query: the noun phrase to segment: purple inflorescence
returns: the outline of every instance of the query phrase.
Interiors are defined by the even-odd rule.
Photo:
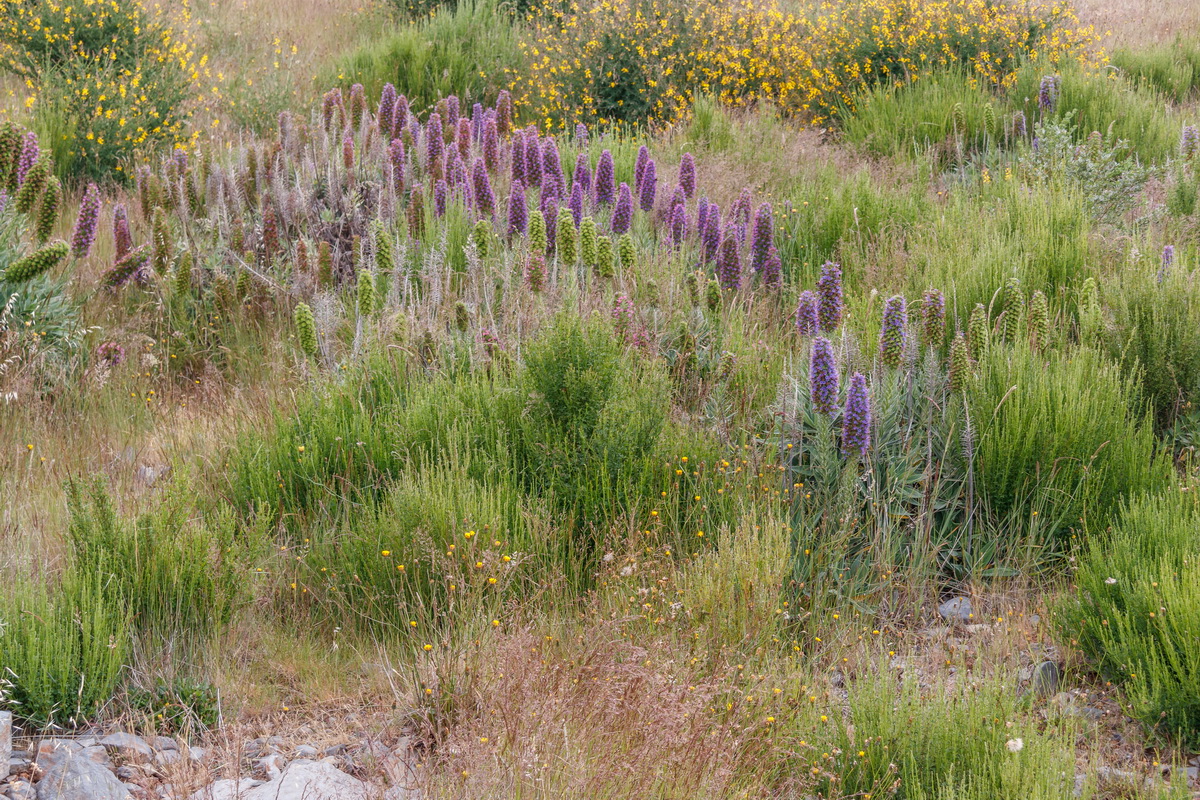
[[[535,126],[529,126],[525,131],[525,161],[526,181],[529,186],[539,186],[542,180],[543,164],[540,140]]]
[[[751,249],[751,265],[754,272],[762,278],[769,252],[774,248],[774,237],[773,210],[770,202],[763,202],[755,213]]]
[[[388,146],[388,154],[393,188],[397,194],[401,194],[404,189],[406,156],[404,144],[400,139],[393,139]]]
[[[472,135],[470,121],[465,117],[460,117],[457,124],[455,141],[459,155],[464,159],[469,156],[472,139]]]
[[[630,230],[633,212],[633,201],[632,194],[628,185],[622,181],[618,191],[618,196],[611,220],[611,229],[614,234],[619,235],[625,233]]]
[[[720,245],[716,268],[717,277],[723,289],[737,289],[741,282],[741,258],[736,233],[731,223],[727,228]]]
[[[881,361],[888,366],[897,367],[902,363],[905,344],[907,340],[907,305],[904,296],[897,295],[889,298],[886,302],[883,314],[883,320],[879,342],[879,351]]]
[[[542,166],[544,175],[553,179],[560,193],[565,188],[565,184],[560,155],[554,137],[548,135],[542,148]]]
[[[682,205],[686,206],[686,196],[681,186],[676,185],[675,189],[672,194],[668,208],[673,210],[675,206]]]
[[[1060,91],[1060,83],[1058,75],[1046,75],[1041,79],[1038,96],[1038,104],[1039,110],[1045,114],[1051,114],[1055,111]]]
[[[125,358],[125,350],[118,342],[107,341],[98,346],[97,351],[97,356],[99,360],[106,363],[111,366],[115,366],[123,362]]]
[[[851,378],[842,419],[842,443],[844,455],[852,455],[865,456],[870,446],[870,430],[871,422],[870,399],[865,377],[856,371]]]
[[[554,189],[553,185],[549,186],[543,185],[540,203],[540,209],[546,227],[547,253],[552,253],[556,250],[557,224],[559,205],[557,193]]]
[[[444,216],[446,208],[447,191],[448,191],[445,179],[438,179],[435,184],[434,193],[435,214],[438,218]]]
[[[1162,251],[1160,265],[1157,276],[1157,280],[1160,284],[1165,278],[1169,272],[1173,264],[1174,260],[1175,249],[1173,245],[1165,245]]]
[[[473,169],[473,188],[476,207],[480,214],[490,217],[495,213],[495,198],[486,167],[483,160],[477,157],[474,162]]]
[[[584,188],[579,182],[575,182],[572,189],[568,205],[570,211],[576,228],[579,228],[582,220],[584,201]]]
[[[647,164],[650,160],[648,148],[645,144],[639,148],[635,164],[635,178],[633,190],[640,194],[643,177],[644,176]]]
[[[575,128],[575,138],[578,145],[585,148],[588,143],[588,130],[585,124],[581,122],[577,122]]]
[[[763,285],[769,288],[776,289],[780,287],[782,282],[782,262],[779,250],[774,246],[770,246],[760,274]]]
[[[672,208],[670,219],[670,234],[672,243],[676,246],[680,245],[683,241],[686,235],[687,216],[686,211],[686,207],[682,204],[675,204]]]
[[[705,262],[715,260],[721,241],[721,211],[719,205],[711,202],[707,207],[707,212],[705,218],[705,229],[701,232]]]
[[[528,224],[528,213],[525,195],[525,187],[519,179],[513,181],[510,191],[508,210],[508,223],[507,236],[510,241],[515,236],[525,236]]]
[[[580,152],[577,157],[572,180],[573,185],[579,185],[585,194],[589,192],[591,188],[591,172],[588,160],[588,155],[584,152]]]
[[[1013,133],[1015,138],[1024,138],[1027,133],[1027,124],[1026,117],[1023,111],[1017,111],[1013,117]]]
[[[739,245],[744,244],[752,213],[752,202],[750,189],[745,187],[730,210],[731,220],[737,234]]]
[[[26,175],[37,160],[40,154],[37,134],[31,131],[26,134],[24,139],[21,152],[17,164],[17,181],[18,185],[22,184]]]
[[[695,195],[696,183],[695,163],[694,158],[690,152],[683,153],[680,165],[678,183],[683,189],[687,198],[690,199]]]
[[[803,337],[813,336],[819,331],[818,296],[812,290],[806,290],[800,294],[795,314],[797,332]]]
[[[643,211],[649,212],[653,210],[656,198],[657,182],[657,178],[656,165],[654,160],[650,158],[647,162],[642,178],[640,189],[640,206]]]
[[[93,183],[89,183],[81,201],[77,218],[72,237],[72,251],[76,258],[82,258],[87,256],[94,242],[98,221],[101,202],[97,186]]]
[[[380,132],[389,139],[394,135],[395,125],[395,109],[397,98],[396,89],[392,83],[386,83],[382,90],[378,109],[377,122]]]
[[[1200,154],[1200,130],[1194,125],[1186,125],[1182,130],[1180,142],[1180,155],[1185,160],[1191,160]]]
[[[511,145],[511,180],[525,182],[526,174],[525,144],[523,135],[517,135],[512,138]]]
[[[450,95],[446,100],[446,107],[447,113],[446,124],[452,129],[456,128],[460,113],[460,101],[458,97],[454,95]]]
[[[409,104],[406,96],[400,95],[397,99],[394,108],[394,112],[392,128],[392,137],[399,137],[409,122]]]
[[[486,113],[481,103],[474,103],[472,109],[470,124],[471,124],[471,131],[473,140],[478,141],[482,139],[483,128]]]
[[[499,155],[500,151],[498,130],[496,120],[490,116],[483,122],[482,141],[481,148],[484,161],[488,169],[494,169],[499,162]]]
[[[430,116],[427,122],[425,131],[426,145],[426,169],[432,173],[436,173],[437,165],[441,160],[443,153],[443,130],[441,116],[435,111]]]
[[[698,204],[696,228],[698,236],[702,238],[706,229],[706,217],[708,212],[709,202],[706,196],[699,199]]]
[[[113,210],[113,225],[115,256],[114,261],[119,262],[132,250],[132,240],[126,210],[123,204],[117,204]]]
[[[821,273],[817,285],[817,292],[819,296],[819,320],[821,329],[827,333],[832,332],[840,326],[843,316],[843,296],[842,273],[839,264],[832,262],[826,262],[821,269]]]
[[[594,186],[595,192],[595,202],[598,206],[607,205],[613,202],[616,188],[615,183],[615,170],[613,158],[610,150],[604,149],[600,157],[596,169]]]
[[[832,414],[837,405],[839,390],[839,376],[831,343],[826,337],[817,337],[813,340],[810,358],[810,396],[813,407],[817,412],[828,415]]]

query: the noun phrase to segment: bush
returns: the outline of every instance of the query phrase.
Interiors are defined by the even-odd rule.
[[[190,99],[198,94],[200,76],[205,70],[189,31],[190,17],[186,7],[147,6],[142,0],[118,0],[74,6],[43,0],[0,0],[0,68],[26,81],[35,91],[34,115],[46,140],[54,143],[59,171],[64,175],[84,175],[96,180],[113,178],[134,153],[184,139]]]
[[[1173,475],[1170,460],[1160,452],[1134,383],[1096,351],[1085,347],[1070,351],[1052,350],[1044,357],[1022,341],[1012,346],[995,345],[979,365],[979,376],[970,393],[970,408],[979,435],[974,468],[979,495],[997,517],[1008,517],[1020,528],[1040,531],[1047,548],[1066,543],[1071,532],[1101,531],[1109,524],[1122,499],[1167,485]]]
[[[1157,735],[1171,738],[1190,751],[1200,745],[1200,617],[1193,611],[1200,606],[1200,572],[1195,568],[1200,555],[1200,515],[1194,491],[1171,490],[1132,500],[1126,505],[1110,537],[1096,537],[1079,560],[1079,569],[1075,577],[1077,592],[1057,605],[1057,621],[1062,631],[1107,677],[1124,685],[1130,713]]]
[[[566,125],[575,121],[671,124],[684,116],[696,91],[712,92],[723,104],[749,105],[766,101],[816,123],[825,123],[842,108],[853,107],[855,93],[880,83],[917,80],[940,67],[960,66],[990,85],[1007,86],[1021,59],[1036,51],[1053,61],[1077,58],[1091,63],[1097,56],[1095,34],[1065,10],[994,4],[979,0],[932,4],[911,0],[873,0],[867,3],[818,4],[812,1],[793,8],[774,3],[729,2],[697,5],[674,0],[621,0],[615,3],[593,2],[580,6],[546,5],[532,15],[522,40],[526,58],[514,82],[514,97],[530,119]]]
[[[1127,79],[1136,86],[1159,92],[1177,104],[1183,104],[1200,91],[1200,42],[1178,39],[1173,43],[1135,49],[1117,48],[1112,56],[1112,64],[1123,72]]]
[[[119,518],[103,482],[97,481],[86,487],[74,481],[68,485],[69,535],[77,569],[84,575],[97,575],[120,596],[130,609],[132,624],[147,645],[164,645],[191,652],[223,630],[240,604],[248,598],[245,575],[262,540],[262,532],[249,528],[235,539],[233,519],[227,514],[218,514],[215,519],[197,519],[194,503],[186,498],[187,487],[179,484],[153,511],[131,522]]]
[[[506,87],[509,73],[519,60],[516,29],[510,16],[501,10],[496,0],[459,3],[455,8],[441,8],[432,15],[414,24],[400,27],[345,56],[325,76],[323,83],[345,85],[361,83],[369,96],[378,97],[385,83],[393,83],[398,93],[406,96],[414,113],[432,107],[441,97],[459,95],[465,104],[464,113],[469,113],[472,103],[493,104],[500,90]]]
[[[120,588],[107,575],[68,570],[54,586],[41,575],[20,580],[0,597],[0,708],[10,708],[16,716],[39,726],[61,725],[73,727],[84,723],[114,696],[128,652],[130,619]]]

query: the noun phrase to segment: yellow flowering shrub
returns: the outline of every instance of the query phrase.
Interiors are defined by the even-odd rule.
[[[123,170],[123,162],[140,149],[167,143],[181,144],[186,140],[185,123],[199,93],[202,79],[208,77],[207,58],[198,55],[192,34],[190,12],[186,2],[163,5],[139,0],[81,0],[77,3],[54,0],[0,0],[0,69],[21,77],[29,92],[27,103],[43,131],[52,133],[50,145],[61,170],[101,178]]]
[[[685,114],[695,91],[708,93],[733,106],[769,101],[816,124],[825,123],[852,104],[856,91],[885,80],[908,82],[941,67],[965,66],[978,81],[1000,88],[1010,85],[1019,63],[1025,60],[1099,62],[1103,57],[1094,29],[1081,25],[1070,6],[1064,2],[969,0],[806,0],[785,4],[777,0],[730,0],[697,4],[684,0],[576,0],[569,4],[548,4],[530,16],[523,42],[524,64],[512,87],[519,107],[540,124],[566,125],[575,121],[673,123]]]

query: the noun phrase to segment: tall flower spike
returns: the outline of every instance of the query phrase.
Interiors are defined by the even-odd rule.
[[[865,456],[870,448],[870,434],[871,420],[870,399],[865,376],[856,371],[851,378],[842,418],[843,429],[842,434],[842,445],[844,454],[848,456]]]
[[[540,252],[534,252],[529,255],[526,263],[525,278],[529,287],[535,294],[541,292],[545,286],[547,274],[544,255]]]
[[[442,120],[439,114],[435,111],[430,116],[425,127],[426,151],[426,158],[427,168],[432,174],[436,174],[436,165],[441,162],[444,144]]]
[[[399,137],[408,126],[410,113],[408,100],[405,95],[400,95],[397,99],[394,108],[394,112],[392,128],[392,137]]]
[[[565,184],[560,154],[553,136],[548,136],[542,147],[542,166],[543,174],[552,177],[560,190],[565,189]]]
[[[678,183],[683,189],[687,198],[690,199],[695,195],[696,185],[695,163],[694,158],[690,152],[685,152],[682,157],[680,165]]]
[[[821,267],[821,272],[817,285],[817,291],[820,300],[819,309],[820,326],[823,331],[830,333],[836,330],[841,324],[843,317],[843,291],[842,272],[838,263],[827,262]]]
[[[76,222],[72,236],[72,252],[76,258],[84,258],[89,254],[95,239],[101,203],[98,188],[95,183],[89,183],[81,201]]]
[[[1165,245],[1162,251],[1160,262],[1160,266],[1157,275],[1157,282],[1161,284],[1168,274],[1173,264],[1175,249],[1173,245]]]
[[[686,230],[687,216],[685,206],[681,204],[677,204],[673,206],[670,219],[670,235],[672,244],[677,247],[684,241],[686,234]]]
[[[648,148],[646,145],[640,145],[635,164],[635,180],[633,189],[640,195],[642,182],[646,167],[650,159]]]
[[[579,227],[580,241],[580,254],[582,263],[586,267],[595,269],[598,263],[597,240],[598,233],[595,220],[589,215],[583,219]]]
[[[751,266],[754,272],[762,277],[769,253],[774,247],[774,237],[773,210],[770,202],[765,202],[760,205],[755,213],[751,249]]]
[[[499,135],[506,136],[511,129],[513,113],[513,105],[510,94],[508,90],[501,90],[498,95],[496,106],[496,118]]]
[[[929,289],[923,295],[921,308],[922,322],[922,343],[928,347],[938,348],[942,346],[944,339],[945,317],[945,300],[941,291],[934,289]]]
[[[967,334],[969,355],[976,363],[987,354],[990,344],[990,326],[987,309],[982,303],[977,303],[969,317]]]
[[[390,143],[388,149],[388,167],[393,188],[397,195],[403,195],[405,183],[406,154],[403,142],[398,139],[393,139]]]
[[[737,238],[734,228],[731,224],[726,230],[723,241],[721,242],[716,269],[717,275],[723,289],[738,289],[741,282],[741,262]]]
[[[472,140],[471,123],[466,117],[460,117],[456,127],[456,147],[459,155],[463,160],[469,157]]]
[[[576,245],[576,227],[572,215],[568,209],[564,208],[560,210],[557,223],[556,248],[560,263],[568,265],[574,265],[576,261],[577,250]]]
[[[591,188],[591,171],[586,152],[580,152],[577,156],[576,164],[573,174],[573,184],[581,186],[582,190],[585,194],[589,193]]]
[[[813,407],[817,412],[828,415],[832,414],[838,402],[839,386],[839,378],[831,343],[825,337],[818,337],[813,340],[810,358],[810,396]]]
[[[1018,138],[1022,139],[1026,137],[1027,133],[1027,122],[1026,117],[1023,111],[1018,111],[1013,115],[1012,126],[1013,134],[1014,138]]]
[[[1004,317],[1002,325],[1003,339],[1010,343],[1015,342],[1018,336],[1024,312],[1025,299],[1019,280],[1016,276],[1011,276],[1006,282],[1004,290]]]
[[[316,358],[318,351],[318,343],[315,319],[311,308],[306,304],[302,302],[297,304],[294,313],[294,322],[296,327],[298,344],[303,352],[310,358]]]
[[[540,254],[546,252],[548,245],[548,236],[546,216],[540,209],[534,211],[530,218],[528,235],[530,252]]]
[[[616,189],[615,180],[615,168],[612,154],[610,150],[604,149],[597,163],[595,178],[595,203],[599,206],[607,205],[613,202]]]
[[[26,134],[17,164],[16,181],[18,186],[24,183],[25,177],[39,159],[40,152],[37,134],[31,131]]]
[[[888,299],[885,305],[879,343],[880,360],[884,364],[891,367],[898,367],[902,364],[905,344],[907,339],[907,312],[906,301],[903,296],[897,295]]]
[[[480,214],[490,218],[495,212],[495,199],[484,160],[478,157],[474,161],[472,178],[473,182],[473,191],[476,207]]]
[[[397,97],[396,89],[392,83],[386,83],[382,90],[378,109],[377,124],[380,132],[388,141],[393,137],[395,128],[395,108]]]
[[[1180,155],[1183,160],[1189,161],[1196,157],[1200,152],[1200,130],[1194,125],[1185,125],[1182,130],[1180,142]]]
[[[1028,330],[1031,343],[1034,349],[1040,351],[1045,349],[1049,344],[1049,308],[1046,296],[1040,290],[1034,292],[1030,300],[1028,312]]]
[[[117,204],[113,210],[113,222],[115,257],[113,261],[120,262],[132,249],[132,241],[126,211],[123,204]]]
[[[731,208],[731,220],[735,228],[738,239],[739,245],[744,244],[751,217],[752,202],[750,188],[744,188],[735,204]]]
[[[540,213],[545,222],[545,229],[546,233],[544,249],[548,255],[553,253],[556,249],[557,239],[557,222],[559,215],[559,206],[556,194],[544,192],[540,206]]]
[[[582,220],[584,203],[583,198],[584,188],[579,182],[575,182],[573,186],[568,204],[571,216],[577,228]]]
[[[1059,77],[1056,75],[1047,75],[1042,78],[1039,89],[1038,98],[1038,106],[1040,111],[1044,114],[1051,114],[1055,111],[1059,95],[1060,85]]]
[[[760,274],[764,286],[770,289],[780,289],[782,282],[782,261],[778,248],[772,246],[769,250],[762,270]]]
[[[715,203],[710,203],[707,207],[707,212],[705,218],[705,228],[702,233],[704,258],[705,262],[711,262],[716,258],[721,242],[721,214],[720,207]]]
[[[619,235],[628,231],[631,226],[633,210],[633,201],[632,194],[628,185],[622,181],[619,188],[617,201],[611,219],[611,229],[614,234]]]
[[[530,186],[540,186],[543,172],[543,164],[540,140],[535,126],[528,126],[525,131],[526,182]]]
[[[446,100],[447,117],[445,121],[447,126],[452,130],[456,129],[460,115],[460,99],[455,95],[450,95]]]
[[[523,135],[518,135],[513,137],[510,147],[511,169],[511,177],[513,181],[518,181],[525,182],[526,172],[525,144]]]
[[[706,218],[708,210],[709,202],[706,196],[701,198],[698,202],[696,228],[697,234],[702,240],[707,227],[707,223]]]
[[[440,218],[445,215],[448,188],[445,179],[440,179],[435,182],[434,193],[435,216]]]
[[[510,191],[508,210],[508,219],[507,238],[510,242],[516,236],[525,236],[528,224],[528,215],[524,185],[519,179],[513,181]]]
[[[657,174],[655,160],[649,159],[645,167],[642,178],[640,188],[640,206],[643,211],[648,212],[653,211],[656,199],[657,181]]]
[[[819,332],[818,298],[812,290],[804,290],[799,297],[795,313],[796,327],[798,334],[804,337],[810,337],[815,335]]]
[[[499,162],[499,155],[500,151],[498,130],[496,121],[489,116],[483,123],[481,148],[484,162],[489,169],[495,169]]]
[[[968,342],[960,330],[953,339],[950,347],[949,370],[948,379],[949,387],[952,392],[961,392],[965,390],[970,374],[971,369]]]

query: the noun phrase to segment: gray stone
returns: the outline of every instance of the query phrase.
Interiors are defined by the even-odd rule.
[[[178,763],[183,759],[183,755],[177,750],[163,750],[155,753],[154,758],[154,763],[161,767],[166,767]]]
[[[37,794],[35,787],[30,781],[18,779],[10,782],[7,787],[7,795],[12,800],[36,800]]]
[[[37,766],[44,771],[48,771],[52,769],[67,757],[81,751],[83,747],[77,742],[65,739],[46,739],[38,743],[34,759]]]
[[[142,771],[136,767],[128,765],[122,765],[115,770],[116,776],[121,780],[127,782],[139,777],[143,775]]]
[[[328,757],[337,756],[345,753],[348,745],[342,744],[328,746],[323,752],[324,757]]]
[[[318,750],[310,745],[300,745],[294,749],[294,756],[299,759],[307,759],[314,760],[318,758],[319,754]]]
[[[1055,694],[1058,690],[1061,677],[1061,672],[1058,664],[1052,661],[1043,661],[1034,668],[1031,678],[1031,687],[1038,697],[1045,698]]]
[[[127,800],[132,796],[125,786],[107,769],[89,758],[77,753],[63,758],[50,769],[37,785],[37,800]]]
[[[383,795],[383,800],[419,800],[420,796],[419,790],[406,788],[401,786],[393,786],[385,791]]]
[[[290,764],[281,776],[252,790],[244,796],[244,800],[366,800],[369,796],[369,785],[325,763]]]
[[[188,749],[189,756],[192,761],[203,761],[207,756],[207,752],[204,748],[193,746]]]
[[[99,744],[122,761],[128,763],[142,764],[150,762],[154,755],[154,750],[146,741],[132,734],[126,733],[114,733],[102,739]]]
[[[253,788],[263,785],[262,781],[246,778],[240,779],[224,779],[218,780],[192,794],[189,800],[237,800],[243,797]]]
[[[6,768],[12,755],[12,723],[13,719],[12,712],[0,711],[0,769]],[[7,777],[7,772],[0,777]]]
[[[179,745],[175,740],[169,737],[159,736],[153,736],[148,739],[148,743],[155,749],[161,751],[179,751]]]
[[[255,764],[253,770],[254,777],[267,780],[273,780],[281,775],[286,765],[285,759],[280,754],[272,754],[259,759]]]
[[[972,605],[970,599],[966,597],[961,596],[952,598],[944,602],[938,607],[938,611],[941,616],[946,619],[956,621],[967,621],[974,618]]]
[[[244,755],[250,758],[254,758],[269,754],[279,753],[283,746],[283,740],[277,736],[261,737],[247,742],[243,747],[243,751]]]

